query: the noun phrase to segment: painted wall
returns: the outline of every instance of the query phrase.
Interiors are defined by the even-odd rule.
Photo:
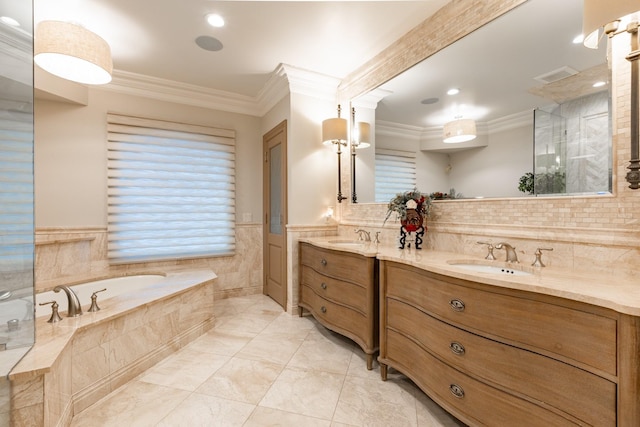
[[[236,131],[236,213],[238,222],[258,222],[262,214],[262,169],[261,156],[262,136],[260,119],[256,117],[170,103],[96,89],[90,89],[88,106],[38,99],[35,103],[35,177],[36,227],[106,227],[107,222],[106,203],[106,112],[113,112],[137,116],[232,129]]]

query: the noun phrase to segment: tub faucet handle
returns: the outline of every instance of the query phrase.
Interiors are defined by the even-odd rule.
[[[91,305],[89,309],[88,308],[88,312],[96,312],[100,310],[100,308],[97,303],[97,293],[102,292],[107,290],[105,287],[104,289],[96,291],[91,295]]]
[[[553,251],[553,248],[537,248],[534,254],[535,254],[535,260],[532,264],[532,266],[537,267],[545,267],[545,264],[541,261],[542,251]]]
[[[477,244],[480,244],[487,245],[488,251],[487,255],[486,255],[485,259],[490,260],[496,260],[496,258],[493,253],[494,245],[490,242],[478,241]]]
[[[56,323],[62,320],[61,316],[59,314],[58,309],[59,305],[55,300],[53,301],[46,302],[38,304],[41,306],[51,304],[52,306],[52,312],[51,316],[47,322],[50,323]]]

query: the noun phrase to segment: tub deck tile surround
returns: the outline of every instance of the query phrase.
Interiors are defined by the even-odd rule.
[[[85,314],[77,318],[66,318],[55,324],[46,323],[48,316],[36,318],[36,344],[9,375],[13,386],[12,397],[12,420],[15,425],[29,425],[35,420],[43,420],[35,425],[42,426],[68,425],[72,416],[132,379],[157,362],[195,339],[213,326],[214,279],[217,275],[210,270],[203,269],[167,272],[164,281],[141,290],[122,294],[103,301],[99,312]]]

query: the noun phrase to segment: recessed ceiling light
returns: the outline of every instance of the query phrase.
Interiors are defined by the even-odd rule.
[[[581,34],[577,36],[572,40],[573,44],[582,44],[584,40],[584,36],[585,35]]]
[[[8,25],[16,27],[20,26],[19,22],[16,20],[10,17],[6,16],[2,16],[1,18],[0,16],[0,21]]]
[[[448,95],[455,95],[459,93],[461,91],[457,88],[451,88],[453,89],[449,89],[447,92]]]
[[[599,81],[595,83],[592,86],[595,88],[602,87],[606,85],[607,83],[604,81]]]
[[[213,27],[219,28],[224,26],[225,22],[222,16],[218,14],[208,14],[207,16],[206,14],[206,19],[209,25]]]

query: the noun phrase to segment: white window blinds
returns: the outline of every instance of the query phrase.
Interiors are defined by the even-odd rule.
[[[416,187],[416,162],[415,153],[407,152],[396,150],[387,150],[377,148],[375,154],[375,201],[387,203],[399,193],[401,193],[412,190]]]
[[[108,114],[108,257],[112,263],[145,261],[227,255],[235,252],[235,131]]]
[[[25,114],[24,123],[20,118],[15,120],[6,120],[0,117],[0,219],[0,272],[14,272],[5,279],[10,288],[25,287],[25,283],[12,284],[13,279],[24,277],[14,273],[18,271],[24,271],[32,274],[34,255],[34,238],[33,155],[33,131],[31,121],[33,116]]]

